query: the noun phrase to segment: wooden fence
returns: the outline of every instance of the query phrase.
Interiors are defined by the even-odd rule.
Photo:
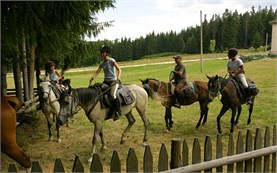
[[[266,126],[264,138],[262,139],[261,130],[257,127],[254,139],[253,139],[251,130],[247,130],[246,139],[245,144],[241,131],[239,131],[236,146],[236,148],[232,133],[229,136],[227,156],[223,158],[223,148],[220,134],[217,136],[215,160],[212,160],[212,145],[210,136],[205,136],[204,150],[202,153],[201,146],[198,138],[195,138],[194,141],[191,154],[191,158],[189,159],[189,150],[186,140],[182,141],[179,139],[173,139],[171,145],[171,152],[170,161],[165,144],[161,145],[158,161],[158,166],[157,170],[160,172],[198,172],[202,171],[207,172],[276,172],[276,155],[277,151],[276,136],[276,125],[273,126],[273,136],[270,135],[270,128]],[[143,170],[138,170],[138,160],[134,149],[130,147],[126,161],[126,172],[153,172],[153,157],[150,147],[146,145],[143,160]],[[90,172],[121,172],[121,162],[119,158],[118,153],[114,150],[110,164],[110,170],[103,170],[103,166],[97,153],[94,156],[90,168]],[[84,166],[76,155],[73,166],[72,172],[84,172]],[[56,159],[53,172],[65,172],[61,159]],[[43,172],[43,171],[38,161],[34,161],[30,172]],[[7,172],[17,172],[15,164],[10,164]],[[202,160],[201,156],[204,151],[204,158]],[[192,163],[188,164],[190,159]],[[271,139],[273,140],[271,145]]]

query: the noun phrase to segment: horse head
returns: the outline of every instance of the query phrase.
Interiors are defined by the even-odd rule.
[[[208,85],[209,100],[211,101],[220,94],[221,86],[220,77],[218,75],[211,77],[210,77],[207,75],[206,75],[209,80],[207,85]]]
[[[40,92],[43,99],[45,100],[49,98],[50,94],[51,91],[54,86],[49,82],[51,81],[46,80],[42,80],[39,85]]]
[[[67,89],[63,91],[59,100],[60,106],[60,113],[57,121],[59,125],[61,125],[65,124],[68,120],[69,117],[73,116],[74,113],[78,111],[76,111],[77,107],[77,103],[75,99],[74,98],[71,86],[69,84]]]

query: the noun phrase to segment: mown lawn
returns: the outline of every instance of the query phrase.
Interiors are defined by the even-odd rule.
[[[85,162],[91,154],[91,142],[93,130],[93,124],[90,123],[82,110],[74,116],[74,122],[70,123],[70,127],[62,127],[61,132],[62,143],[59,144],[53,141],[47,142],[48,137],[47,126],[44,115],[40,112],[35,116],[37,120],[33,125],[34,133],[30,125],[25,125],[17,129],[17,135],[19,146],[31,156],[33,160],[39,160],[42,167],[45,172],[52,171],[55,159],[60,157],[67,172],[71,171],[75,155],[78,155],[84,164],[86,171],[89,171],[90,165]],[[216,117],[220,111],[221,105],[219,99],[215,99],[209,106],[209,112],[208,121],[205,126],[201,126],[198,130],[194,129],[199,117],[199,107],[198,103],[178,109],[173,108],[173,114],[174,126],[170,132],[165,132],[164,113],[164,108],[161,104],[149,99],[149,106],[147,111],[147,115],[150,122],[148,144],[150,145],[154,160],[154,170],[157,171],[158,157],[160,148],[162,143],[166,144],[167,151],[170,152],[171,140],[177,138],[187,141],[191,153],[191,148],[194,138],[199,138],[202,149],[204,144],[205,136],[208,135],[212,138],[214,152],[217,133],[216,124]],[[272,128],[276,121],[276,59],[263,59],[245,63],[246,76],[255,81],[260,90],[256,98],[251,124],[247,126],[248,111],[248,107],[244,104],[238,127],[235,128],[234,137],[236,141],[238,131],[242,131],[245,137],[247,129],[251,130],[254,137],[256,128],[261,128],[263,135],[266,126],[269,126],[272,133]],[[127,119],[123,117],[116,122],[108,121],[104,123],[104,131],[107,142],[107,150],[100,151],[101,143],[99,140],[97,147],[99,155],[104,166],[104,171],[109,171],[109,163],[114,149],[118,152],[122,165],[122,170],[126,169],[126,160],[129,148],[134,148],[138,158],[140,171],[142,171],[142,160],[145,148],[140,145],[142,141],[144,128],[141,120],[136,111],[134,109],[133,113],[137,121],[131,129],[125,144],[119,145],[121,135],[127,125]],[[168,81],[169,74],[175,65],[171,64],[148,65],[139,67],[133,67],[123,68],[122,83],[133,83],[141,86],[139,79],[154,78],[164,81]],[[207,81],[206,74],[210,76],[216,75],[225,76],[226,72],[226,59],[222,60],[209,60],[209,58],[204,61],[203,72],[200,72],[200,62],[185,62],[187,70],[188,81],[199,80]],[[71,78],[72,88],[87,87],[91,76],[94,70],[91,71],[67,73],[65,78]],[[224,155],[226,157],[231,112],[227,112],[222,118],[221,122],[223,134],[222,136]],[[7,172],[7,164],[12,160],[2,153],[1,158],[1,172]],[[157,58],[153,60],[147,60],[147,62],[152,63],[172,61],[170,57],[165,58]],[[100,74],[95,82],[101,82],[104,74]],[[134,64],[134,62],[128,62],[119,64],[122,66]],[[142,60],[137,64],[145,64]],[[188,56],[187,59],[194,59]],[[195,59],[200,58],[200,56],[194,58]],[[214,159],[216,154],[213,154]],[[53,131],[55,135],[54,126]]]

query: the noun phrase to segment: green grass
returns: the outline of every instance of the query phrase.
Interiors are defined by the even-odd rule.
[[[86,161],[90,155],[91,149],[91,142],[93,131],[93,124],[88,121],[82,110],[74,116],[74,122],[70,123],[70,127],[62,127],[61,132],[62,143],[58,144],[54,142],[47,142],[47,127],[45,117],[40,111],[37,115],[38,119],[38,123],[34,125],[34,135],[30,126],[26,125],[18,129],[17,139],[20,147],[24,149],[27,154],[31,155],[33,160],[39,160],[43,170],[47,172],[52,171],[55,158],[61,158],[67,172],[71,170],[75,153],[79,156],[85,167],[85,171],[89,170],[90,165],[86,164]],[[156,172],[159,152],[162,143],[165,143],[168,153],[170,152],[171,140],[177,138],[184,140],[188,143],[190,154],[194,138],[198,137],[203,150],[205,135],[211,136],[214,153],[216,149],[215,144],[217,134],[216,123],[216,118],[221,107],[220,99],[215,99],[209,106],[209,112],[208,121],[205,126],[200,126],[199,130],[194,130],[199,117],[199,107],[198,103],[178,109],[172,108],[174,125],[172,129],[169,133],[165,132],[164,113],[164,108],[161,104],[149,99],[147,115],[150,122],[148,143],[154,156],[154,169]],[[272,132],[272,128],[276,121],[276,59],[262,60],[249,61],[244,64],[247,77],[255,81],[260,91],[256,97],[251,125],[247,126],[248,111],[248,107],[244,104],[238,128],[235,128],[234,137],[236,141],[238,131],[242,131],[245,137],[247,129],[251,130],[254,137],[256,128],[261,128],[263,136],[266,125],[270,127]],[[105,171],[109,171],[109,163],[114,150],[118,151],[121,162],[124,171],[129,148],[134,148],[138,158],[140,171],[142,171],[142,160],[144,152],[144,148],[140,146],[143,135],[143,124],[137,112],[132,111],[137,121],[131,129],[125,144],[121,145],[119,143],[121,135],[127,125],[127,119],[123,118],[116,122],[108,121],[104,123],[104,131],[107,142],[108,149],[104,151],[100,151],[101,143],[99,139],[97,149]],[[154,78],[164,81],[168,81],[169,73],[174,67],[174,63],[168,64],[150,65],[138,67],[130,67],[122,69],[122,83],[133,83],[141,86],[139,79]],[[223,54],[217,55],[209,55],[205,58],[202,74],[200,71],[200,62],[190,62],[184,63],[187,69],[187,76],[189,81],[198,80],[207,81],[206,74],[210,76],[218,75],[225,76],[226,72],[226,64],[227,60],[216,60],[210,61],[210,57],[222,57]],[[73,88],[83,87],[87,87],[91,76],[94,70],[84,72],[66,73],[65,77],[71,79]],[[222,118],[221,123],[222,127],[223,155],[226,156],[231,113],[229,110]],[[172,61],[172,57],[162,57],[130,62],[120,63],[121,66]],[[10,160],[6,155],[1,155],[1,166],[2,172],[7,172],[7,164]],[[102,82],[103,78],[103,72],[97,77],[96,82]],[[193,55],[195,56],[185,56],[185,59],[196,59],[201,56]],[[55,136],[55,131],[53,126],[53,131]],[[215,158],[215,152],[212,157]]]

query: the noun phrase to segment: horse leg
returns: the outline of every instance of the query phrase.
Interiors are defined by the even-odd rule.
[[[103,128],[101,128],[101,129],[100,133],[99,133],[102,144],[102,149],[106,149],[106,143],[103,132]]]
[[[222,133],[221,128],[220,121],[221,117],[225,114],[228,109],[228,106],[223,105],[219,114],[217,117],[217,125],[218,133],[221,134]]]
[[[240,116],[242,109],[241,105],[239,106],[238,107],[238,111],[236,119],[234,123],[235,126],[237,126]]]
[[[253,99],[252,104],[248,105],[250,106],[249,109],[249,115],[247,124],[249,125],[251,122],[251,116],[253,109],[254,104],[254,100]]]
[[[45,116],[47,121],[48,132],[49,136],[48,141],[51,141],[52,139],[52,135],[51,128],[52,124],[49,119],[50,119],[50,114],[47,114],[46,112]]]
[[[203,102],[199,102],[200,108],[200,117],[198,122],[196,126],[196,129],[198,129],[201,123],[205,113],[205,104],[204,106]]]
[[[205,124],[207,121],[208,114],[209,108],[208,107],[208,103],[205,103],[205,107],[204,116],[204,120],[202,124]]]
[[[56,124],[57,138],[57,142],[60,143],[61,143],[60,134],[60,126],[57,120],[56,119]]]
[[[231,123],[230,134],[233,133],[234,124],[236,113],[237,107],[233,107],[231,108],[232,110]]]
[[[171,131],[169,130],[173,127],[172,114],[171,107],[166,107],[165,114],[165,119],[167,131]]]
[[[131,111],[125,115],[127,117],[128,121],[128,125],[124,131],[121,138],[120,144],[124,144],[126,140],[127,133],[128,133],[131,127],[132,127],[136,120],[135,119],[131,112]]]
[[[96,145],[98,137],[102,128],[102,123],[98,121],[95,121],[94,124],[94,134],[92,140],[92,151],[91,156],[88,160],[89,163],[91,163],[93,158],[93,154],[96,153]]]
[[[140,116],[144,124],[144,127],[145,131],[144,132],[143,145],[145,145],[148,139],[148,134],[149,122],[146,116],[146,110],[140,111],[138,110]]]

